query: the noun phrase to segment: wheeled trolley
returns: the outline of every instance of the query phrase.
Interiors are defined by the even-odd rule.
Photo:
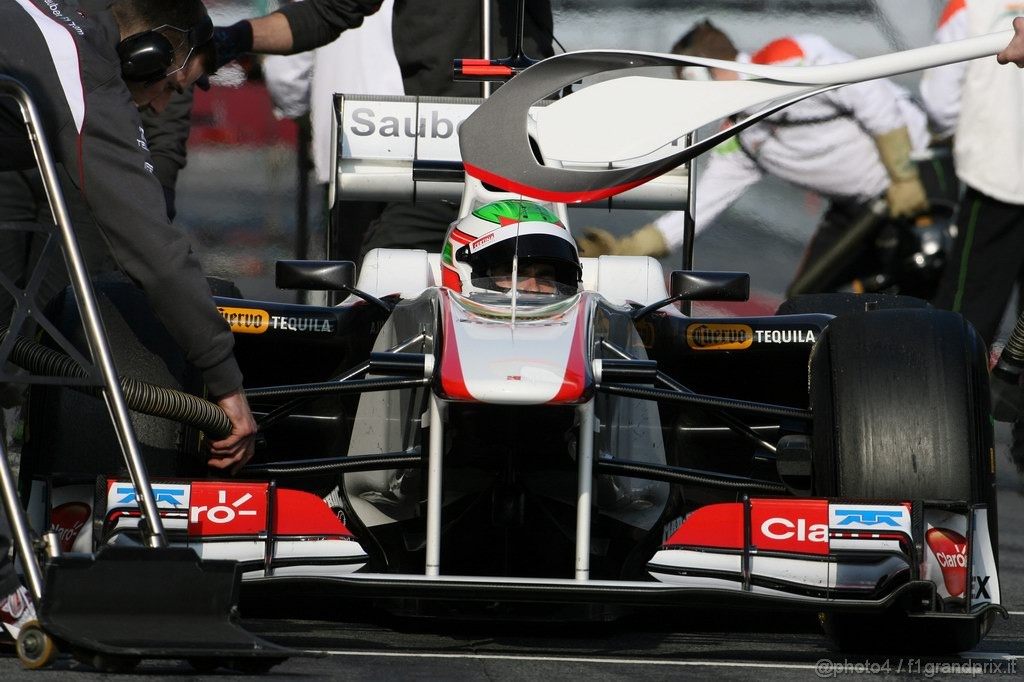
[[[43,267],[27,275],[24,289],[0,272],[0,282],[17,301],[9,326],[0,326],[0,381],[85,386],[98,390],[106,403],[139,505],[141,546],[110,546],[88,554],[63,553],[56,533],[33,533],[23,509],[4,443],[0,442],[0,491],[25,579],[37,609],[38,621],[25,625],[18,637],[17,654],[27,668],[47,667],[62,650],[91,665],[106,670],[128,670],[144,658],[185,659],[202,671],[224,666],[245,672],[263,672],[296,653],[253,636],[236,622],[240,574],[234,561],[202,561],[191,548],[169,547],[148,474],[140,452],[87,271],[73,231],[37,109],[25,85],[0,74],[0,96],[13,99],[20,110],[50,204],[54,226],[32,226],[48,235],[41,264],[49,253],[60,250],[78,303],[91,360],[84,357],[45,317],[37,299]],[[5,369],[19,343],[26,341],[18,335],[31,320],[47,330],[82,369],[74,379],[37,371],[15,376]]]

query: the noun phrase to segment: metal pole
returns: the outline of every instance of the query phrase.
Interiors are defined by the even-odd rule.
[[[0,442],[0,490],[9,524],[13,532],[13,539],[25,573],[27,582],[36,604],[40,603],[43,593],[43,583],[42,572],[33,547],[30,530],[26,520],[25,513],[20,505],[18,491],[8,459],[8,454],[4,442]],[[6,436],[0,437],[0,441],[6,441]],[[0,436],[4,435],[0,429]]]
[[[579,422],[579,433],[577,458],[578,470],[575,574],[576,581],[589,581],[589,566],[591,539],[592,512],[593,458],[595,415],[595,400],[592,399],[578,408]]]
[[[684,216],[684,245],[682,266],[683,270],[692,270],[694,265],[695,229],[695,170],[696,166],[695,159],[691,159],[687,164],[687,205]],[[685,315],[690,315],[692,311],[692,301],[680,301],[680,311]],[[697,134],[694,130],[685,137],[685,146],[689,147],[697,142]]]
[[[295,258],[301,260],[308,260],[309,244],[309,177],[312,166],[312,161],[310,152],[311,144],[311,120],[308,116],[298,122],[297,149],[297,169],[298,173],[297,184],[296,227]],[[310,292],[304,290],[296,293],[297,303],[310,303]]]
[[[87,271],[72,228],[44,132],[38,124],[39,115],[26,89],[17,81],[5,76],[0,76],[0,94],[11,96],[18,102],[44,183],[53,218],[60,231],[64,245],[65,260],[82,315],[89,347],[102,375],[104,387],[103,395],[114,425],[144,515],[140,530],[146,535],[146,543],[152,547],[166,547],[167,541],[149,479],[140,452],[103,328],[101,324],[97,305]]]
[[[482,58],[487,60],[491,59],[491,7],[490,0],[481,0],[481,32]],[[491,84],[487,81],[481,82],[482,92],[482,98],[487,99],[491,93]]]
[[[444,440],[442,412],[442,405],[437,396],[431,392],[429,420],[430,427],[429,444],[427,506],[426,551],[425,576],[440,576],[441,513],[442,509],[443,444]]]

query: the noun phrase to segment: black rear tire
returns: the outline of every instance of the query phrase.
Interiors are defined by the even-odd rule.
[[[989,413],[987,358],[982,340],[959,314],[931,309],[897,309],[845,314],[833,320],[817,342],[811,357],[811,403],[814,414],[814,494],[826,497],[955,500],[988,504],[990,531],[997,538],[994,473],[989,466],[993,437]],[[973,622],[952,621],[937,623],[908,619],[902,612],[877,615],[824,614],[825,631],[846,651],[883,651],[892,646],[950,653],[972,648],[988,630]]]

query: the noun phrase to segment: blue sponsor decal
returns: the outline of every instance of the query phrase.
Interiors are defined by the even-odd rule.
[[[163,502],[175,506],[184,506],[183,497],[187,491],[185,488],[154,488],[154,497],[157,504]],[[125,496],[118,500],[116,504],[138,504],[138,498],[134,486],[126,486],[116,488],[116,493]]]
[[[862,524],[866,526],[884,526],[901,528],[899,521],[904,518],[904,510],[890,510],[852,509],[842,509],[833,511],[841,520],[837,522],[835,526],[845,526],[853,524]]]

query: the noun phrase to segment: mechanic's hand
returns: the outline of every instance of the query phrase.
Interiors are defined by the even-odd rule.
[[[582,237],[577,237],[576,241],[580,257],[597,257],[603,255],[613,255],[617,253],[618,245],[618,240],[608,231],[598,228],[584,228]]]
[[[890,185],[887,191],[890,218],[911,217],[924,212],[929,208],[924,188],[920,181],[917,166],[911,157],[912,143],[908,130],[905,126],[874,136],[880,160],[890,178]]]
[[[607,231],[599,228],[584,228],[584,237],[576,239],[580,257],[595,257],[603,255],[619,255],[648,256],[656,258],[664,257],[670,252],[664,237],[659,229],[654,224],[649,224],[622,238],[617,238]]]
[[[254,31],[252,23],[246,19],[229,26],[218,26],[214,28],[213,38],[215,58],[210,73],[215,72],[226,64],[236,59],[241,55],[253,51],[254,47]]]
[[[929,205],[923,185],[916,177],[901,181],[893,181],[887,190],[886,195],[890,218],[913,217],[925,213],[929,210]]]
[[[1007,64],[1012,62],[1020,68],[1024,68],[1024,17],[1016,17],[1013,22],[1014,35],[1007,47],[997,55],[997,61],[1001,64]]]
[[[257,426],[243,390],[240,388],[216,399],[217,404],[225,411],[233,429],[227,438],[209,443],[210,457],[207,465],[219,469],[230,469],[229,473],[234,474],[251,459],[254,453]]]

